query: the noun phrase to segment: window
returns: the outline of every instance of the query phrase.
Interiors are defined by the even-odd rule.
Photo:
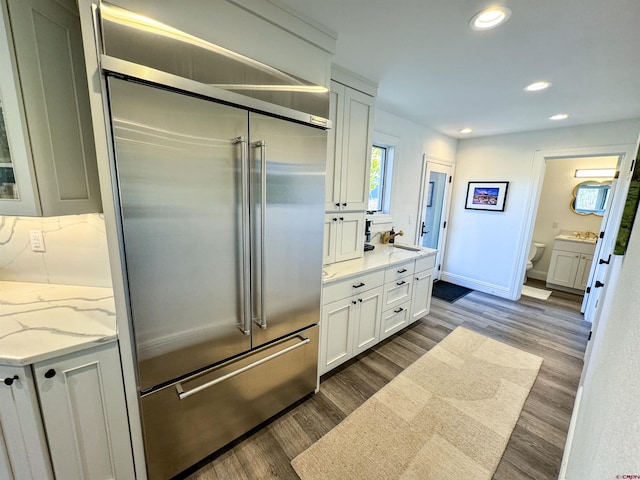
[[[386,171],[388,152],[388,147],[374,144],[372,148],[370,176],[369,196],[368,205],[368,211],[377,212],[382,212],[384,207]]]

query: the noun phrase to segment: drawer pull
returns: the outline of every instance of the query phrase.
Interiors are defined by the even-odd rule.
[[[354,285],[351,287],[356,288],[360,288],[366,285],[364,284],[366,283],[362,283],[361,281],[361,283],[357,285]]]
[[[206,383],[187,391],[184,390],[181,383],[176,384],[178,399],[183,400],[194,394],[211,387],[244,372],[276,358],[311,342],[310,339],[298,334],[297,336],[301,341],[296,344],[279,351],[236,370],[216,379]]]
[[[13,377],[8,377],[3,380],[4,384],[8,386],[11,386],[14,382],[14,381],[19,379],[18,375],[14,375]]]
[[[396,271],[398,272],[396,273],[404,273],[408,270],[406,269],[401,269]]]
[[[401,307],[396,310],[394,310],[394,313],[399,313],[403,311],[405,309]]]
[[[406,281],[402,280],[404,281],[400,281],[395,284],[399,286],[400,286],[406,283]]]

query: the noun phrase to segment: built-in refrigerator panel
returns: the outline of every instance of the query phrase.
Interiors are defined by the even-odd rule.
[[[138,364],[139,388],[143,391],[251,349],[250,336],[245,334],[244,293],[249,266],[245,245],[243,203],[248,203],[248,187],[243,179],[243,159],[246,155],[246,145],[238,137],[246,137],[248,129],[248,112],[244,110],[135,82],[109,77],[108,84],[115,150],[115,169],[119,192],[128,288]]]
[[[251,195],[253,234],[252,260],[254,295],[252,346],[256,347],[303,328],[318,323],[320,314],[320,289],[316,287],[321,284],[324,211],[324,184],[327,134],[325,130],[252,112],[250,116],[250,156],[253,174]]]

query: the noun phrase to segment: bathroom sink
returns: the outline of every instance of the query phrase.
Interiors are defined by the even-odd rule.
[[[418,251],[422,251],[422,248],[418,246],[415,246],[406,244],[402,244],[394,243],[393,246],[397,248],[413,251],[420,252]]]
[[[597,238],[579,238],[574,235],[563,234],[555,236],[555,239],[575,242],[582,243],[587,243],[594,244],[597,242]]]

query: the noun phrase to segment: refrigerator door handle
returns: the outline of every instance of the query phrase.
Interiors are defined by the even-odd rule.
[[[265,309],[265,300],[264,291],[266,282],[265,259],[265,243],[264,239],[265,231],[265,225],[267,198],[266,188],[267,186],[267,177],[266,166],[267,168],[266,143],[263,139],[251,143],[252,148],[260,148],[260,153],[261,157],[260,162],[261,167],[260,178],[260,268],[260,310],[259,319],[255,320],[262,330],[267,328],[267,323]]]
[[[242,184],[241,188],[242,200],[242,236],[243,240],[242,249],[241,267],[242,277],[242,321],[237,324],[238,328],[248,337],[251,333],[251,302],[249,293],[250,291],[250,239],[249,235],[250,223],[248,208],[249,202],[249,194],[247,181],[248,175],[248,141],[246,136],[240,136],[231,140],[233,144],[240,144],[241,154],[241,172]]]
[[[246,371],[265,363],[292,351],[309,343],[311,340],[301,335],[297,335],[301,341],[291,346],[267,356],[263,358],[218,378],[187,391],[184,390],[181,383],[176,384],[176,389],[180,400],[184,400],[190,396],[223,382]]]

